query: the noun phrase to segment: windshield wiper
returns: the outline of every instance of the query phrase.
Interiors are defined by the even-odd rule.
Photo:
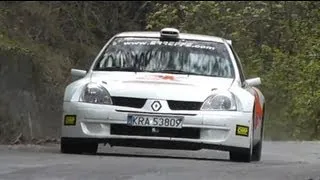
[[[180,70],[176,70],[174,69],[170,70],[172,69],[168,69],[164,70],[161,70],[156,72],[170,73],[179,74],[189,74],[191,73],[186,71]]]
[[[215,75],[208,75],[199,73],[195,73],[181,70],[179,70],[171,69],[173,70],[167,69],[165,70],[155,71],[158,72],[165,73],[180,74],[187,74],[188,76],[191,75],[208,76],[213,77],[219,77]]]
[[[180,74],[195,75],[202,75],[202,74],[190,72],[181,70],[169,69],[165,69],[167,70],[160,70],[159,72],[165,73]]]
[[[132,67],[105,67],[103,68],[99,68],[95,70],[100,71],[122,71],[137,72],[141,72],[141,70],[136,69],[138,68]]]

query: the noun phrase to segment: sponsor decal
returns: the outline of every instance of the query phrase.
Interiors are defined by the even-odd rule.
[[[170,75],[166,75],[162,76],[161,75],[157,76],[157,77],[164,80],[175,80],[175,77]]]
[[[122,43],[125,45],[142,45],[146,46],[163,45],[168,46],[185,47],[201,49],[215,50],[215,47],[210,46],[206,45],[202,45],[194,42],[180,42],[162,41],[129,41]]]
[[[76,115],[65,115],[64,120],[64,125],[67,126],[72,126],[76,125]]]
[[[168,75],[153,75],[151,76],[140,77],[136,79],[152,80],[167,80],[176,81],[178,80],[174,77],[176,76]]]
[[[243,136],[248,137],[249,135],[249,127],[247,126],[240,125],[236,125],[236,135],[241,136]]]

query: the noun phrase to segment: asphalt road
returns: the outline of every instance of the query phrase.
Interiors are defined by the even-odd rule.
[[[253,163],[235,163],[228,160],[229,157],[227,152],[222,152],[209,150],[193,151],[163,150],[131,148],[112,148],[101,146],[97,155],[69,155],[59,153],[59,145],[33,146],[0,146],[0,180],[93,180],[97,179],[110,180],[200,180],[208,179],[213,180],[251,180],[260,179],[265,180],[269,180],[273,179],[278,180],[292,179],[299,180],[320,180],[320,142],[264,142],[262,161]]]

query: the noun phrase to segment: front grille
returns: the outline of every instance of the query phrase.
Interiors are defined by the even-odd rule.
[[[113,103],[113,105],[120,106],[130,107],[135,108],[142,108],[144,105],[146,101],[146,99],[138,98],[121,97],[117,97],[113,96],[112,98],[111,96]]]
[[[180,101],[175,101],[169,100],[167,101],[170,109],[173,110],[200,110],[202,103],[203,102],[196,102]]]
[[[199,139],[200,137],[200,129],[198,128],[183,128],[179,129],[171,128],[157,128],[160,130],[157,132],[152,132],[152,128],[150,127],[134,127],[121,124],[111,124],[111,128],[110,133],[114,135],[118,135],[137,136],[147,136],[166,137],[182,138]]]

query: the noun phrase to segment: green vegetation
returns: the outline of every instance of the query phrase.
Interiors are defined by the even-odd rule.
[[[208,34],[222,37],[233,40],[233,43],[243,63],[247,77],[253,77],[258,76],[262,78],[263,85],[261,88],[266,97],[267,103],[266,128],[266,137],[276,140],[287,139],[316,139],[320,137],[320,109],[317,104],[320,102],[320,80],[319,82],[320,68],[319,54],[320,48],[319,44],[320,36],[320,2],[285,2],[281,1],[277,2],[247,2],[239,1],[237,2],[179,2],[168,4],[157,4],[154,12],[150,13],[148,17],[148,29],[157,30],[165,26],[173,26],[178,28],[183,32]]]
[[[182,32],[207,34],[231,39],[244,65],[247,78],[258,76],[262,78],[262,84],[261,89],[266,96],[267,104],[266,127],[265,138],[275,140],[293,139],[304,140],[320,139],[320,109],[317,105],[320,101],[320,63],[319,59],[320,45],[320,3],[315,1],[304,2],[266,1],[228,1],[203,2],[199,1],[187,2],[56,2],[43,2],[32,1],[28,2],[1,2],[0,11],[0,52],[13,55],[21,53],[31,57],[37,72],[33,77],[35,85],[34,91],[39,107],[39,112],[56,112],[49,122],[54,124],[49,128],[58,128],[60,121],[58,114],[61,110],[61,103],[64,87],[69,81],[71,67],[87,69],[93,58],[108,38],[121,31],[142,30],[153,30],[157,31],[164,27],[176,27]],[[38,119],[40,131],[37,136],[57,136],[56,130],[46,131],[48,120],[41,120],[44,116],[34,115],[33,119]],[[53,104],[45,110],[41,108],[48,99]],[[5,116],[11,116],[7,112]],[[0,118],[5,119],[2,114]],[[16,134],[20,131],[18,127]],[[0,98],[0,103],[4,100]]]

